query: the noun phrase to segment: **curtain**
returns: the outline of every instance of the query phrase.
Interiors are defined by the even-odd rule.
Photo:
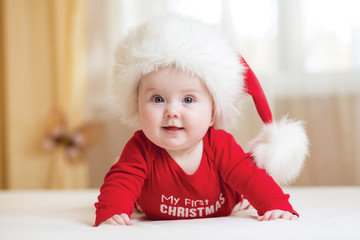
[[[80,188],[87,187],[89,182],[88,169],[88,164],[84,161],[73,163],[67,160],[62,147],[58,147],[56,151],[49,153],[42,150],[41,143],[42,139],[46,133],[46,126],[56,110],[61,110],[66,120],[66,128],[70,131],[84,121],[85,117],[86,59],[87,0],[1,0],[2,13],[1,20],[1,47],[3,68],[2,66],[2,78],[3,97],[1,111],[2,118],[1,139],[1,162],[4,188]]]

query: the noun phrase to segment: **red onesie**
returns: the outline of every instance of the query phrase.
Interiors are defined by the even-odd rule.
[[[234,206],[240,201],[243,195],[257,210],[259,215],[263,215],[266,211],[277,209],[288,211],[298,215],[288,201],[289,195],[284,194],[282,190],[264,170],[257,167],[248,153],[244,153],[242,149],[236,142],[232,135],[222,130],[215,130],[212,126],[203,139],[204,150],[199,168],[193,175],[188,175],[181,168],[167,153],[164,149],[157,146],[148,139],[142,131],[137,131],[126,145],[118,162],[113,165],[105,177],[104,183],[101,188],[96,206],[96,226],[116,214],[126,213],[130,216],[134,209],[135,202],[137,202],[148,217],[154,219],[185,219],[209,217],[226,216],[230,214]]]

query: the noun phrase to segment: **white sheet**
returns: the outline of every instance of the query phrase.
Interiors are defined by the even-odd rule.
[[[0,191],[0,239],[6,240],[11,239],[84,239],[88,240],[95,239],[183,239],[187,240],[196,239],[338,239],[360,239],[360,188],[352,187],[345,187],[329,188],[324,187],[320,188],[285,188],[284,191],[291,194],[291,202],[300,215],[300,219],[296,221],[277,220],[270,222],[259,222],[255,220],[256,213],[254,209],[244,211],[239,214],[220,218],[168,221],[151,221],[144,219],[142,214],[134,214],[135,226],[115,226],[103,225],[99,227],[92,227],[95,217],[93,204],[98,194],[98,190],[66,191]]]

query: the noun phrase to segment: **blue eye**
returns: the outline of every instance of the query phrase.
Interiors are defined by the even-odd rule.
[[[183,103],[189,104],[193,102],[193,99],[190,97],[185,97],[183,101],[185,102]]]
[[[153,98],[153,102],[157,103],[161,103],[165,101],[164,100],[162,97],[158,96],[157,96]]]

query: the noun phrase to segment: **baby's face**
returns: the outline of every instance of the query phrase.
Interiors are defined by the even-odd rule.
[[[213,125],[215,119],[213,115],[213,103],[212,98],[205,86],[199,78],[173,68],[164,68],[143,76],[139,85],[138,102],[139,115],[141,127],[146,136],[155,144],[169,151],[185,151],[190,149],[200,142],[206,133],[209,127]]]

